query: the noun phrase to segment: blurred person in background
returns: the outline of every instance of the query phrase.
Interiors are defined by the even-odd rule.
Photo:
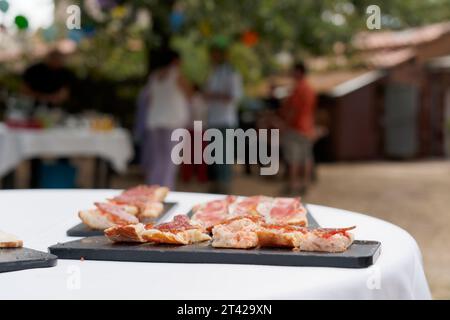
[[[142,149],[144,164],[146,172],[146,182],[149,184],[157,184],[174,189],[175,185],[177,168],[171,158],[171,154],[174,144],[171,140],[171,135],[174,129],[187,127],[189,120],[189,100],[191,93],[190,85],[180,70],[180,58],[178,53],[172,50],[167,49],[160,67],[150,74],[147,86],[148,94],[146,115],[145,122],[145,132]]]
[[[293,90],[289,97],[285,100],[279,111],[281,135],[281,146],[283,155],[287,164],[288,184],[284,194],[304,194],[308,185],[311,181],[313,164],[313,142],[316,136],[315,125],[316,93],[306,79],[307,69],[303,62],[299,62],[295,64],[292,75],[294,79],[294,85]]]
[[[33,99],[37,105],[42,104],[53,106],[61,105],[69,99],[71,86],[75,77],[73,73],[69,69],[65,67],[65,59],[63,54],[56,49],[49,52],[46,56],[43,61],[28,67],[23,74],[23,82],[22,89],[23,93]]]
[[[74,83],[75,77],[74,73],[65,67],[65,56],[58,49],[52,49],[45,57],[42,61],[28,67],[23,74],[21,91],[26,96],[33,100],[33,107],[30,111],[34,120],[39,119],[38,127],[55,125],[54,124],[62,120],[62,114],[59,108],[69,100],[71,89]],[[31,169],[30,186],[33,188],[47,186],[45,179],[50,173],[59,177],[63,176],[62,172],[66,173],[66,177],[59,180],[56,187],[68,187],[70,188],[75,186],[74,178],[76,174],[74,169],[67,158],[60,158],[55,161],[45,161],[44,164],[40,158],[33,158],[31,161]],[[36,125],[33,120],[28,125]]]
[[[189,130],[191,137],[191,158],[192,163],[190,164],[185,163],[181,165],[181,175],[183,182],[189,182],[195,176],[199,182],[204,183],[208,181],[208,167],[203,161],[203,152],[207,145],[207,142],[202,140],[202,147],[199,151],[194,147],[195,141],[194,134],[201,135],[203,138],[204,130],[195,133],[194,122],[198,121],[202,123],[202,129],[207,120],[207,106],[201,89],[197,84],[193,88],[193,93],[190,100],[191,116],[191,121],[189,125]],[[202,159],[202,163],[198,164],[193,163],[195,158],[194,152],[201,151],[200,155],[196,155]]]
[[[226,129],[238,127],[238,104],[243,95],[243,86],[241,76],[228,61],[227,50],[227,46],[223,44],[214,44],[210,51],[210,58],[212,65],[212,69],[205,86],[205,98],[208,109],[208,113],[207,122],[208,128],[215,128],[220,130],[225,138]],[[213,182],[212,192],[225,194],[229,193],[232,176],[232,165],[224,163],[222,164],[212,164],[210,167],[210,177]],[[224,146],[223,154],[225,163],[227,150],[226,149],[226,142]]]

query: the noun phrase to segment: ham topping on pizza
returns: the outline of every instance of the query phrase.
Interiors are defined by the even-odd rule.
[[[122,193],[122,196],[129,196],[127,197],[136,196],[144,196],[148,198],[156,197],[158,195],[156,191],[163,189],[168,189],[157,185],[148,186],[146,185],[140,185],[126,190]],[[155,200],[157,199],[152,199]]]
[[[102,214],[107,216],[109,220],[115,224],[119,225],[136,224],[140,221],[134,216],[126,211],[126,209],[122,206],[109,203],[95,203],[95,205],[100,212]]]
[[[242,199],[234,197],[228,197],[225,199],[212,201],[205,204],[198,205],[193,208],[194,213],[193,220],[197,223],[202,224],[205,228],[210,229],[214,226],[223,222],[231,217],[237,217],[253,215],[263,217],[267,223],[278,224],[290,224],[302,226],[307,226],[306,210],[301,203],[300,198],[274,198],[263,196],[255,196]]]
[[[253,197],[248,197],[241,200],[237,200],[232,203],[229,207],[229,214],[232,216],[257,215],[261,213],[258,212],[258,205],[262,203],[268,202],[272,199],[270,197],[262,196],[251,196]]]
[[[131,201],[141,202],[152,201],[163,201],[169,190],[169,189],[165,187],[161,187],[157,185],[149,186],[141,185],[124,191],[119,195],[112,199],[113,202],[122,203],[128,203]]]
[[[206,241],[211,239],[209,235],[204,230],[200,225],[192,224],[186,215],[179,215],[174,217],[173,221],[153,226],[147,226],[142,234],[143,239],[149,242],[164,244],[183,245]]]
[[[228,211],[229,205],[235,201],[237,197],[229,196],[224,199],[211,201],[204,204],[197,205],[193,209],[194,214],[191,220],[195,223],[200,224],[207,229],[208,229],[221,222],[227,219],[229,215]]]
[[[174,217],[173,221],[165,223],[160,224],[155,226],[151,226],[151,225],[146,226],[146,229],[156,229],[163,232],[169,232],[174,233],[181,232],[192,229],[199,229],[199,226],[198,226],[191,224],[189,217],[185,215],[178,215]]]
[[[307,226],[306,210],[301,203],[300,198],[273,198],[269,201],[263,201],[259,203],[257,209],[260,214],[266,219],[266,222],[274,224],[291,224],[303,226]]]

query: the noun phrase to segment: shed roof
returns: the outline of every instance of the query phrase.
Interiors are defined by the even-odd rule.
[[[450,21],[433,24],[420,27],[411,28],[398,31],[374,31],[358,33],[353,39],[352,44],[356,49],[365,51],[370,50],[392,49],[415,46],[435,40],[450,32]]]

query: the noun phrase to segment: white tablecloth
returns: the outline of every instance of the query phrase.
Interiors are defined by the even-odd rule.
[[[16,138],[7,127],[0,123],[0,178],[15,168],[22,160],[22,156],[20,150],[20,146]]]
[[[357,225],[355,233],[357,239],[382,241],[382,253],[375,265],[365,269],[356,269],[236,265],[145,263],[59,260],[57,267],[0,274],[0,299],[20,298],[95,299],[304,299],[430,299],[430,294],[422,264],[421,254],[415,241],[407,232],[392,224],[360,214],[314,205],[309,209],[321,225],[335,227]],[[92,201],[104,199],[116,193],[111,190],[37,191],[0,191],[0,229],[21,236],[27,247],[42,250],[55,243],[73,240],[65,235],[66,230],[79,222],[76,216],[77,210],[90,207]],[[178,201],[179,205],[172,213],[187,213],[193,204],[218,197],[213,195],[180,193],[171,192],[168,197],[168,201]]]
[[[0,128],[0,177],[12,169],[23,160],[29,159],[35,157],[43,157],[47,156],[56,157],[85,156],[93,156],[102,158],[110,162],[113,169],[118,172],[122,172],[126,170],[128,162],[133,158],[133,150],[131,138],[127,130],[120,128],[105,132],[96,132],[86,129],[77,129],[59,128],[43,130],[11,130],[2,125]]]

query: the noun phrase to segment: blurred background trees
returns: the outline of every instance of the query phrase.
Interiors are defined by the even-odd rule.
[[[84,27],[79,36],[81,61],[84,61],[89,72],[117,80],[146,74],[149,69],[158,65],[158,50],[170,44],[180,50],[184,58],[186,72],[193,81],[201,83],[208,71],[207,48],[212,41],[221,41],[230,45],[232,60],[244,75],[246,82],[257,82],[263,75],[276,71],[280,66],[276,59],[279,53],[285,51],[297,56],[320,55],[332,54],[336,43],[348,44],[352,36],[359,31],[366,30],[366,9],[369,5],[378,4],[382,10],[382,29],[397,29],[445,20],[450,17],[450,0],[375,1],[371,0],[307,0],[303,1],[291,0],[243,0],[237,1],[217,0],[213,1],[191,0],[178,1],[170,0],[138,0],[132,1],[116,0],[96,0],[94,1],[78,1],[83,11],[82,19]],[[101,15],[96,15],[91,4],[97,1]],[[351,52],[351,47],[345,45],[345,50]],[[72,37],[77,38],[76,32],[72,32]]]
[[[96,86],[97,95],[89,101],[72,101],[76,105],[84,105],[124,114],[129,113],[130,104],[151,69],[157,67],[160,50],[166,46],[172,46],[181,52],[183,59],[183,67],[188,77],[196,84],[202,84],[208,72],[208,59],[207,48],[213,42],[220,42],[229,45],[231,61],[242,72],[246,85],[255,85],[266,76],[283,70],[289,62],[298,57],[303,58],[341,54],[350,57],[352,53],[351,38],[360,31],[366,31],[367,7],[375,4],[380,6],[382,15],[382,30],[397,29],[442,21],[450,18],[450,0],[301,0],[215,0],[211,1],[197,0],[55,0],[55,17],[53,25],[40,30],[14,30],[3,27],[1,32],[9,32],[20,38],[26,34],[30,43],[39,40],[51,45],[62,39],[69,39],[76,43],[77,49],[68,62],[82,81],[79,91],[85,92]],[[29,52],[33,50],[32,46],[24,45],[24,54],[17,59],[19,66],[11,62],[0,65],[0,77],[8,80],[0,80],[5,86],[14,88],[19,82],[14,76],[25,66],[23,62],[35,59]],[[78,4],[82,11],[82,30],[67,30],[65,23],[67,16],[66,7],[71,4]],[[121,100],[127,101],[128,107],[121,106]],[[100,87],[106,90],[104,97],[100,93]],[[129,115],[126,122],[132,121]]]

